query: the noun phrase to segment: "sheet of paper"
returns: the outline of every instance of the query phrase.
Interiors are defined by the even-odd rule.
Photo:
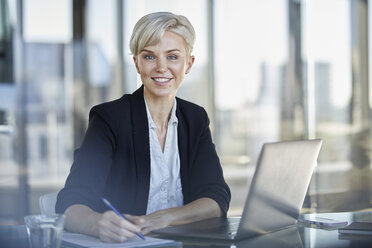
[[[157,247],[165,245],[172,245],[183,244],[180,242],[176,242],[172,240],[160,239],[146,236],[146,240],[143,240],[138,237],[137,236],[122,243],[105,243],[94,237],[86,235],[76,233],[64,232],[62,238],[62,247],[79,247],[83,248],[87,247],[92,248],[120,248],[143,247]]]

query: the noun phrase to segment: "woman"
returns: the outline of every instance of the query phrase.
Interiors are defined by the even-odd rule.
[[[140,232],[145,234],[155,229],[226,215],[230,200],[230,190],[224,180],[222,170],[211,137],[208,118],[205,110],[201,107],[176,97],[176,93],[183,81],[185,74],[190,73],[195,58],[191,54],[195,38],[194,29],[186,17],[159,11],[142,17],[135,26],[130,42],[130,46],[136,68],[141,77],[142,86],[132,94],[125,95],[120,99],[93,107],[89,116],[89,125],[81,147],[75,151],[74,162],[64,188],[59,193],[56,205],[56,212],[65,213],[66,217],[65,229],[95,236],[106,242],[122,242]],[[130,222],[121,218],[103,204],[101,197],[107,198],[120,212],[125,213]]]

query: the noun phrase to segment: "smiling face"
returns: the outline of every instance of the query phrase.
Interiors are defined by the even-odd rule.
[[[183,81],[184,77],[190,70],[194,61],[194,57],[188,54],[187,51],[185,42],[182,37],[175,33],[170,31],[166,31],[158,44],[144,47],[139,53],[139,54],[133,57],[137,71],[140,74],[142,82],[144,86],[144,93],[146,98],[157,99],[170,99],[174,98],[179,88]]]

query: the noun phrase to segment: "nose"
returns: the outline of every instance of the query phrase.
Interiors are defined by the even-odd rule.
[[[157,72],[159,72],[163,73],[167,71],[167,66],[166,62],[163,58],[159,58],[157,61],[157,65],[156,65],[157,67],[156,68]]]

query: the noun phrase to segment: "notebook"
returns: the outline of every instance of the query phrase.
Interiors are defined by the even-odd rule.
[[[188,237],[217,239],[224,240],[239,240],[262,234],[264,234],[296,224],[311,178],[314,169],[317,163],[317,159],[322,143],[320,139],[310,140],[290,141],[271,143],[267,143],[263,145],[246,199],[242,216],[237,218],[213,218],[188,224],[168,227],[154,231],[153,233],[161,236]]]

